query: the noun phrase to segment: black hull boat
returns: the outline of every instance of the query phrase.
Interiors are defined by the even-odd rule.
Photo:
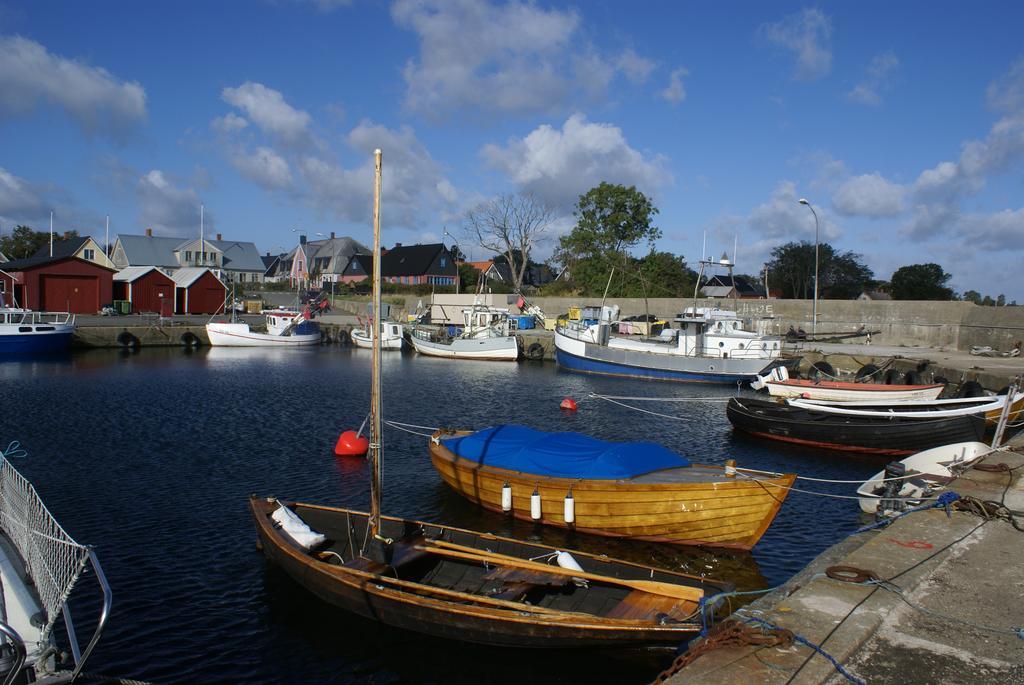
[[[979,441],[984,437],[985,421],[982,415],[968,415],[938,418],[909,418],[897,415],[884,418],[838,415],[761,400],[732,398],[727,405],[727,416],[735,428],[756,436],[792,443],[835,450],[881,455],[908,455],[919,451],[957,442]]]

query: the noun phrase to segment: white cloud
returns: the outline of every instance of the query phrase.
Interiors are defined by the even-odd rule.
[[[345,142],[365,161],[357,167],[347,168],[319,157],[305,156],[298,161],[297,166],[306,187],[306,201],[323,213],[353,221],[369,221],[371,216],[374,170],[373,151],[377,148],[383,149],[382,220],[387,225],[418,229],[458,200],[458,193],[454,186],[445,178],[439,165],[409,127],[394,130],[370,121],[363,121],[348,134]]]
[[[579,24],[579,15],[574,11],[547,10],[513,0],[501,6],[475,0],[456,0],[446,3],[429,0],[397,0],[390,9],[397,26],[413,31],[420,39],[420,56],[405,65],[404,74],[407,85],[406,103],[412,110],[432,112],[470,106],[486,110],[519,112],[545,111],[562,100],[570,86],[560,60]]]
[[[179,188],[160,170],[154,169],[141,176],[138,180],[136,190],[141,207],[140,220],[144,226],[153,228],[156,234],[171,235],[191,235],[198,230],[200,207],[200,202],[195,190]],[[205,215],[206,228],[213,228],[214,222],[211,212],[207,211]]]
[[[800,12],[786,17],[776,23],[765,23],[758,28],[757,34],[769,43],[794,53],[797,61],[794,79],[805,81],[816,80],[826,75],[831,69],[831,19],[816,8],[805,8]]]
[[[121,81],[102,68],[90,66],[52,54],[40,43],[18,36],[0,36],[0,117],[23,114],[32,110],[42,101],[63,108],[89,133],[103,133],[117,137],[123,136],[146,116],[146,94],[141,84]]]
[[[631,147],[620,129],[612,124],[589,123],[583,115],[578,113],[569,117],[560,130],[544,124],[520,139],[510,139],[504,148],[490,143],[481,150],[482,156],[490,166],[505,173],[509,180],[520,189],[532,192],[550,205],[564,208],[572,205],[581,194],[602,181],[636,186],[647,195],[673,181],[665,160],[661,155],[645,154]]]
[[[0,166],[0,220],[5,224],[38,221],[47,217],[52,206],[48,203],[41,190],[33,186],[30,182],[11,173]]]
[[[270,148],[260,146],[252,153],[239,153],[232,158],[232,162],[241,173],[254,182],[263,187],[270,190],[278,190],[287,188],[292,185],[292,174],[287,161]]]
[[[554,113],[584,102],[596,101],[605,96],[610,84],[619,73],[635,85],[646,81],[655,63],[627,48],[617,55],[603,54],[580,38],[581,18],[575,9],[544,8],[535,3],[516,0],[499,3],[488,0],[398,0],[391,5],[391,16],[398,27],[413,32],[419,41],[419,54],[407,62],[402,72],[406,82],[405,107],[435,117],[469,108],[498,113]]]
[[[616,60],[616,65],[621,72],[625,75],[628,80],[635,84],[642,84],[646,82],[656,65],[652,60],[643,57],[637,54],[633,49],[630,48],[623,51]]]
[[[800,204],[795,184],[790,181],[783,181],[775,188],[770,199],[752,210],[746,219],[748,224],[761,238],[788,241],[806,241],[813,242],[815,238],[815,218],[806,206]],[[820,242],[835,241],[842,236],[843,230],[824,214],[821,207],[815,206],[819,228],[818,237]]]
[[[667,101],[676,104],[684,101],[686,97],[686,92],[681,78],[689,75],[689,71],[685,68],[680,67],[672,71],[670,75],[669,85],[659,94]]]
[[[996,109],[1008,111],[1019,111],[1024,110],[1024,57],[1020,57],[1011,67],[1008,72],[991,83],[987,88],[986,93],[989,105]]]
[[[1024,248],[1024,209],[1012,210],[1007,209],[990,215],[967,215],[961,219],[957,229],[963,244],[974,249],[998,251],[1007,250],[1019,250]]]
[[[877,172],[853,177],[843,183],[832,197],[833,206],[844,215],[856,215],[874,217],[888,217],[898,215],[904,211],[904,199],[907,191],[904,186],[889,182]]]
[[[893,73],[900,64],[899,60],[893,52],[889,51],[875,56],[867,67],[864,79],[853,88],[846,96],[852,101],[869,106],[878,106],[882,103],[881,93],[891,90],[893,82]]]
[[[289,144],[307,144],[310,140],[309,126],[312,119],[307,112],[294,108],[285,101],[281,93],[260,83],[247,82],[235,88],[223,88],[221,99],[245,112],[249,119],[263,131]]]
[[[221,117],[215,118],[211,123],[211,127],[218,132],[229,135],[238,131],[245,129],[248,125],[248,121],[243,117],[239,116],[232,111]]]

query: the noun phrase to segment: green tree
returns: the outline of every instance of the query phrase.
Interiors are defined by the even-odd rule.
[[[647,197],[633,186],[628,187],[603,182],[580,197],[574,212],[577,222],[573,230],[560,239],[556,257],[558,262],[568,268],[573,282],[585,292],[602,292],[612,268],[620,269],[625,274],[637,261],[629,255],[629,250],[645,241],[652,253],[657,239],[661,237],[661,230],[651,224],[658,211]]]
[[[692,296],[697,277],[697,273],[687,266],[682,256],[678,256],[668,252],[652,251],[638,262],[639,270],[647,297],[687,297]]]
[[[905,266],[900,268],[891,277],[892,297],[898,300],[949,300],[954,298],[954,291],[946,285],[952,275],[945,273],[940,265],[932,263]]]
[[[982,301],[982,297],[979,291],[972,290],[968,290],[963,293],[962,299],[965,301],[971,302],[977,305],[981,305]]]
[[[828,243],[818,243],[818,287],[819,299],[852,299],[875,283],[872,270],[863,263],[861,255],[851,252],[839,253]],[[815,243],[804,241],[787,243],[772,250],[771,259],[766,265],[769,271],[769,284],[782,290],[783,298],[812,299],[814,292],[815,260]]]
[[[10,235],[3,236],[0,240],[0,252],[10,259],[20,259],[30,257],[36,253],[39,249],[49,244],[50,236],[49,232],[38,232],[27,226],[19,225],[14,228]],[[64,240],[78,237],[78,233],[75,229],[61,233],[54,233],[54,240]]]
[[[466,262],[460,262],[458,265],[458,270],[461,288],[466,292],[471,292],[473,288],[477,285],[480,273],[477,269]]]

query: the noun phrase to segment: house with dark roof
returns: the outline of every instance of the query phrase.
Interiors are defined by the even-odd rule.
[[[33,254],[32,258],[52,257],[57,258],[73,256],[111,269],[115,268],[113,262],[109,259],[96,241],[90,236],[82,236],[73,238],[53,241],[52,252],[49,243],[42,246]]]
[[[309,242],[306,235],[299,235],[299,244],[289,253],[281,256],[281,263],[276,272],[276,276],[287,276],[293,283],[297,281],[313,281],[322,286],[327,283],[341,281],[343,272],[353,254],[371,254],[369,249],[351,237],[336,237],[332,231],[329,238]]]
[[[753,283],[741,276],[715,275],[707,279],[701,289],[702,294],[708,298],[766,299],[765,291],[760,284]]]
[[[889,301],[893,299],[889,293],[881,291],[864,290],[857,298],[857,300],[864,301]]]
[[[419,284],[454,285],[458,276],[458,268],[448,249],[442,243],[405,246],[397,244],[382,255],[381,272],[382,280],[391,283],[413,285]],[[352,283],[372,276],[373,261],[371,255],[354,255],[343,270],[341,276],[342,281]]]
[[[179,269],[195,267],[212,269],[217,278],[225,282],[262,283],[266,269],[254,243],[242,241],[223,240],[219,232],[214,239],[185,238],[154,236],[151,229],[147,229],[145,235],[119,235],[113,247],[111,258],[114,266],[119,269],[135,266],[155,266],[171,276]]]

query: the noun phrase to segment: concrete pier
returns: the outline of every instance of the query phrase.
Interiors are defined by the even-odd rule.
[[[733,615],[740,620],[756,617],[792,631],[821,647],[855,677],[865,682],[910,685],[940,683],[1024,683],[1024,640],[1012,632],[1024,626],[1024,602],[1019,570],[1024,566],[1024,533],[1002,518],[987,519],[965,512],[933,509],[909,514],[888,527],[854,535],[823,553],[785,586]],[[666,681],[674,685],[755,683],[842,683],[848,681],[820,654],[796,642],[792,647],[729,647],[708,651]],[[1024,510],[1024,454],[1001,450],[984,459],[986,465],[1005,463],[1010,471],[992,472],[970,469],[946,489],[987,501],[1003,502],[1010,510]],[[888,591],[877,584],[856,584],[824,577],[825,569],[838,564],[871,571],[888,583]],[[1024,517],[1017,517],[1018,525],[1024,526]]]

